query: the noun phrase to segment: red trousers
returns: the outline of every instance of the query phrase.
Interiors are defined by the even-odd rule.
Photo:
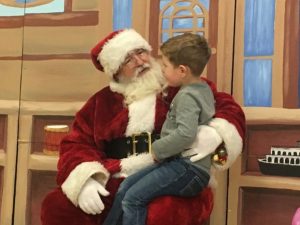
[[[169,196],[160,197],[151,202],[148,207],[148,212],[147,225],[164,225],[168,224],[177,225],[202,225],[210,216],[213,206],[213,194],[211,188],[206,188],[197,196],[192,198],[188,198]],[[113,194],[116,192],[120,182],[115,180],[108,183],[107,188],[111,194],[109,197],[103,198],[106,209],[99,215],[89,215],[83,212],[79,207],[75,207],[67,198],[63,193],[60,188],[55,189],[47,195],[42,204],[41,213],[42,225],[101,225],[113,201]]]

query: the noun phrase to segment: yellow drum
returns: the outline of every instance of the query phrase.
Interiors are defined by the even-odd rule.
[[[44,142],[43,152],[48,155],[58,155],[59,151],[59,146],[62,138],[69,132],[69,128],[68,125],[46,125],[44,128],[45,133]]]

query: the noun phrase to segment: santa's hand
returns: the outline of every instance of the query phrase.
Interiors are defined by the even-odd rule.
[[[92,178],[88,178],[88,179],[82,188],[82,189],[78,196],[78,202],[79,206],[85,213],[94,215],[96,214],[100,214],[104,209],[104,205],[102,201],[100,196],[108,196],[109,192],[98,182],[94,179]]]
[[[222,142],[222,138],[221,137],[214,128],[211,127],[206,125],[202,125],[198,127],[198,133],[195,141],[191,147],[193,150],[194,148],[197,153],[197,155],[191,157],[190,160],[193,162],[197,161],[203,158],[208,155],[213,153]]]

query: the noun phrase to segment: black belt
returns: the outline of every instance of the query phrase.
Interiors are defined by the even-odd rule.
[[[129,136],[129,137],[118,138],[106,143],[106,154],[108,158],[120,159],[125,158],[131,155],[146,152],[150,152],[151,150],[151,144],[156,140],[160,138],[160,134],[145,133],[141,133],[141,134]]]

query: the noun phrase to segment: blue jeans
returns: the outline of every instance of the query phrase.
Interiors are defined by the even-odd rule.
[[[157,197],[165,195],[170,195],[188,197],[196,196],[200,192],[207,186],[209,180],[209,176],[206,172],[199,169],[188,163],[182,158],[177,158],[172,160],[166,161],[152,165],[126,178],[121,184],[117,193],[116,194],[113,205],[103,225],[113,225],[117,224],[130,225],[141,225],[146,224],[147,212],[147,206],[150,201]]]

